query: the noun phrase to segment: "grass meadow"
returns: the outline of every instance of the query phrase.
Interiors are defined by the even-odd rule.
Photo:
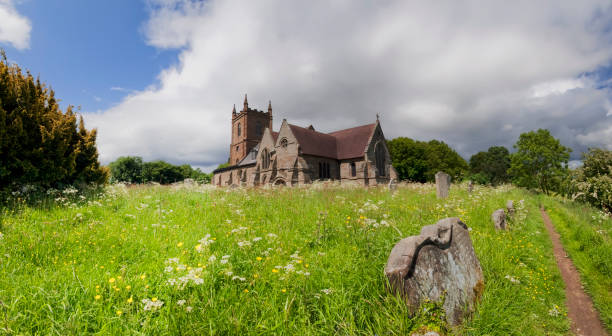
[[[403,335],[431,330],[444,334],[479,335],[564,335],[570,330],[564,303],[563,285],[539,211],[541,201],[554,208],[560,202],[506,186],[498,188],[478,187],[469,195],[463,186],[453,186],[449,199],[436,200],[434,185],[401,184],[393,196],[386,188],[351,188],[316,184],[308,188],[229,190],[205,186],[183,187],[144,186],[140,187],[111,186],[99,197],[87,198],[71,193],[57,194],[55,199],[32,207],[21,203],[3,209],[0,230],[0,334],[81,335],[200,335],[205,334],[344,335]],[[392,247],[403,237],[418,234],[422,226],[436,223],[441,218],[459,216],[467,225],[485,276],[485,291],[475,313],[459,327],[450,328],[444,324],[443,312],[437,304],[427,304],[414,316],[409,316],[402,301],[386,292],[383,269]],[[507,200],[514,200],[518,210],[507,232],[496,232],[489,216],[493,210],[504,207]],[[564,205],[552,213],[554,221],[580,215],[570,206]],[[599,306],[610,311],[609,281],[606,300],[595,300]],[[610,219],[606,217],[607,234],[609,238]]]

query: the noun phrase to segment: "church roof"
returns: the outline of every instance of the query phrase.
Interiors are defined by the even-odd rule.
[[[337,154],[336,147],[336,138],[327,134],[322,133],[306,128],[290,124],[288,124],[293,134],[296,138],[303,154],[312,155],[336,159]]]
[[[303,154],[318,156],[336,159],[348,159],[363,156],[369,141],[377,124],[374,123],[347,129],[341,130],[326,134],[311,129],[289,124],[288,125],[300,145],[301,150]]]
[[[337,131],[329,133],[328,134],[336,138],[337,154],[337,159],[348,159],[363,156],[367,146],[376,126],[376,122],[372,124],[364,125],[352,128]]]

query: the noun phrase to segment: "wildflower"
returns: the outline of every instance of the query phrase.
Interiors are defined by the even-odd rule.
[[[333,293],[333,289],[329,288],[330,289],[324,289],[320,291],[327,295],[329,295]]]
[[[165,272],[169,272],[168,273],[173,271],[174,269],[174,267],[170,266],[168,266],[164,268]]]
[[[177,301],[177,305],[181,306],[185,304],[186,302],[186,300],[182,299]]]
[[[130,287],[132,286],[129,285],[125,286],[126,291],[127,290],[130,290],[132,288]]]
[[[272,269],[273,274],[274,273],[277,273],[278,271],[278,269]]]
[[[256,237],[251,241],[255,242],[259,241],[263,238],[259,237]]]
[[[152,298],[151,300],[147,299],[143,299],[141,302],[144,304],[144,308],[142,308],[146,311],[154,311],[161,307],[164,303],[163,301],[158,301],[157,298]]]
[[[133,302],[133,298],[131,297],[127,299],[127,303],[132,303]]]
[[[116,314],[119,316],[121,316],[122,315],[122,311],[121,310],[117,310]]]
[[[101,299],[101,295],[97,295],[93,298],[96,300],[97,300]]]
[[[279,237],[277,235],[273,233],[269,233],[268,235],[267,233],[267,237],[271,238],[275,238]]]
[[[139,277],[144,280],[146,277],[146,275],[144,274]]]
[[[211,255],[208,260],[210,262],[214,262],[216,260],[216,256],[215,255]]]
[[[257,262],[258,261],[261,261],[262,259],[262,257],[258,257],[260,256],[256,257]]]
[[[244,289],[244,292],[247,293],[250,291],[248,289]]]
[[[188,306],[184,309],[188,312],[191,312],[193,308],[194,307]]]
[[[107,281],[110,283],[114,283],[115,282],[115,278],[111,278]]]
[[[179,247],[183,246],[183,242],[179,242],[178,244],[177,242],[177,247]]]
[[[281,292],[284,293],[286,292],[286,289],[282,288],[284,289],[281,289]]]
[[[155,298],[154,296],[151,300],[152,302],[156,302],[157,300],[156,296]]]

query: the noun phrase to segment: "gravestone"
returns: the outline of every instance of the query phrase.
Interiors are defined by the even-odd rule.
[[[467,189],[468,193],[472,193],[473,189],[473,182],[470,180],[469,180],[467,185]]]
[[[496,229],[506,230],[506,214],[504,210],[505,209],[498,209],[492,213],[491,217]]]
[[[388,187],[389,190],[392,195],[396,190],[397,188],[397,182],[396,184],[395,179],[391,179],[389,182]]]
[[[512,216],[513,215],[515,211],[514,204],[512,200],[509,200],[506,205],[507,210],[508,214],[508,216]]]
[[[450,175],[447,174],[443,172],[439,172],[435,174],[435,178],[437,195],[438,198],[444,198],[448,197],[451,180]]]
[[[388,259],[385,269],[385,273],[389,281],[389,289],[392,293],[400,295],[406,302],[410,311],[413,315],[425,300],[436,301],[444,300],[442,306],[445,311],[447,322],[452,325],[460,324],[466,315],[473,311],[474,305],[481,295],[484,289],[484,280],[482,270],[478,259],[475,254],[472,242],[466,225],[456,217],[439,220],[436,224],[423,227],[420,234],[403,239],[394,246]]]

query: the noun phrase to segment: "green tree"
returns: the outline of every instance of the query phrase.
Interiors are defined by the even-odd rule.
[[[18,65],[8,63],[5,53],[0,52],[2,56],[0,60],[0,189],[4,189],[12,184],[17,185],[29,184],[44,187],[61,187],[66,184],[83,183],[104,183],[106,177],[104,169],[99,166],[98,157],[95,141],[95,130],[87,131],[82,124],[81,129],[77,129],[76,116],[71,105],[65,113],[61,111],[54,93],[28,72],[24,75]]]
[[[516,185],[532,189],[538,189],[547,194],[553,191],[558,191],[563,180],[569,172],[567,166],[571,149],[561,145],[560,141],[552,136],[548,130],[540,129],[539,130],[521,134],[518,140],[514,147],[518,152],[511,154],[511,166],[509,172],[513,179]]]
[[[442,171],[450,175],[454,181],[461,181],[468,171],[468,164],[458,153],[445,143],[442,141],[432,140],[427,143],[427,148],[426,155],[428,168],[425,174],[427,181],[434,181],[436,172]]]
[[[141,157],[135,156],[127,156],[123,157],[120,157],[116,160],[110,163],[109,165],[111,173],[111,182],[118,182],[139,183],[143,182],[143,162]]]
[[[167,184],[176,182],[181,181],[186,178],[183,174],[183,170],[179,166],[175,166],[171,164],[164,161],[158,160],[159,161],[148,162],[144,163],[142,167],[143,182],[157,182],[161,184]]]
[[[406,137],[398,137],[387,142],[393,166],[397,172],[399,180],[406,180],[416,182],[426,182],[425,174],[427,170],[427,160],[426,156],[427,144],[424,142],[416,141]]]
[[[612,213],[612,151],[598,148],[591,148],[587,153],[583,153],[583,166],[576,170],[575,184],[577,193],[573,196],[578,199],[584,200],[596,206],[598,206]]]
[[[508,170],[511,162],[509,150],[502,146],[494,146],[489,148],[486,152],[482,151],[472,156],[469,162],[471,177],[475,182],[482,184],[490,184],[497,185],[502,183],[509,182]]]
[[[443,171],[452,176],[454,180],[458,180],[462,179],[468,169],[467,162],[455,151],[442,141],[432,140],[428,142],[416,141],[410,138],[400,137],[387,142],[391,157],[392,163],[397,172],[400,180],[408,180],[418,182],[434,181],[435,175],[438,171]]]

